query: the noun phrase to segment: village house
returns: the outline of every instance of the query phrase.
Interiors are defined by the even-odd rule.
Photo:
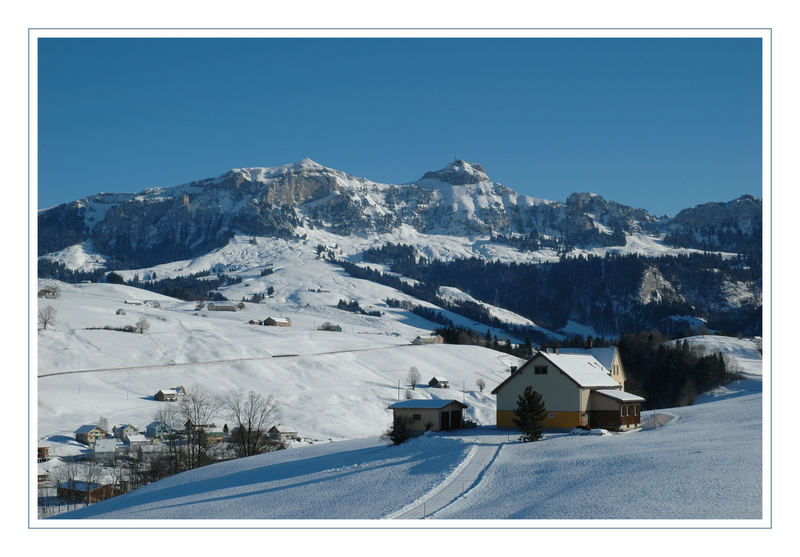
[[[269,438],[274,441],[284,442],[296,439],[298,434],[295,428],[289,426],[283,425],[271,427],[268,432]]]
[[[145,429],[146,436],[153,438],[157,438],[159,439],[171,435],[174,431],[169,425],[162,421],[154,421],[147,425]]]
[[[77,441],[90,447],[94,446],[97,439],[106,438],[107,432],[97,425],[91,424],[89,425],[81,425],[75,432],[75,437]]]
[[[497,395],[497,427],[514,427],[513,418],[519,395],[524,391],[525,387],[530,386],[541,395],[548,413],[544,423],[545,430],[570,430],[577,427],[623,430],[641,426],[641,404],[644,398],[623,391],[620,382],[594,356],[587,354],[563,354],[557,349],[551,352],[539,351],[527,362],[496,387],[491,393]]]
[[[49,460],[49,446],[37,446],[37,462],[40,463],[45,462]]]
[[[434,376],[428,383],[429,387],[442,388],[449,388],[449,381],[447,378]]]
[[[124,439],[127,435],[135,433],[139,430],[136,427],[130,424],[120,424],[122,425],[112,427],[112,433],[115,438],[120,439]]]
[[[413,399],[396,402],[388,407],[393,410],[393,422],[405,421],[407,428],[412,435],[419,435],[427,431],[448,431],[454,429],[461,429],[463,425],[463,411],[468,406],[458,401],[450,399]]]
[[[93,457],[94,459],[106,462],[113,462],[116,456],[117,446],[117,440],[114,438],[104,438],[102,439],[97,439],[93,447]]]
[[[144,435],[140,433],[132,433],[125,436],[123,440],[127,444],[130,449],[132,449],[138,446],[143,445],[148,443],[148,439]]]
[[[268,326],[292,327],[291,319],[287,317],[282,318],[278,317],[276,318],[268,317],[263,321],[263,325]]]
[[[184,425],[184,431],[188,434],[198,434],[200,431],[204,435],[209,443],[215,443],[224,441],[225,433],[222,428],[217,427],[215,423],[205,424],[194,424],[191,420],[187,420]]]
[[[92,482],[78,481],[72,480],[60,483],[57,487],[57,497],[60,499],[80,502],[93,503],[100,501],[122,494],[120,490],[110,485],[104,485]]]

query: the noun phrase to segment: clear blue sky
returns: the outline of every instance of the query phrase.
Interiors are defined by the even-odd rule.
[[[446,165],[454,156],[483,164],[491,178],[528,195],[562,201],[573,191],[587,191],[661,215],[709,201],[726,201],[746,193],[761,196],[761,39],[39,39],[39,202],[39,209],[102,191],[137,191],[150,186],[167,186],[218,175],[233,167],[281,165],[309,157],[322,164],[377,181],[405,183]]]

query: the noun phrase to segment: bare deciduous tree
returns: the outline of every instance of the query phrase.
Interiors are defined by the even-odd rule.
[[[266,452],[272,447],[268,434],[268,428],[279,419],[279,406],[272,395],[266,396],[250,391],[246,395],[242,392],[231,391],[225,399],[225,403],[230,417],[234,424],[234,429],[231,436],[236,445],[241,456],[249,456]]]
[[[407,380],[415,391],[416,384],[420,381],[421,375],[418,369],[413,365],[408,372]]]
[[[486,384],[484,379],[483,378],[479,378],[476,382],[476,384],[479,388],[481,392],[482,392],[485,387]]]
[[[187,390],[182,398],[178,403],[178,413],[185,429],[187,454],[187,468],[195,468],[203,464],[203,459],[209,445],[205,431],[212,423],[222,405],[221,399],[212,395],[201,385],[194,385]]]
[[[135,323],[135,329],[139,334],[143,334],[145,332],[150,329],[150,324],[146,318],[142,317]]]
[[[38,310],[38,322],[42,329],[46,330],[48,325],[52,324],[55,320],[56,312],[55,308],[51,306],[47,306]]]

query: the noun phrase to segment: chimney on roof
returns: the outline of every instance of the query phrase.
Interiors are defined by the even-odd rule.
[[[554,354],[558,354],[558,347],[554,347],[553,350]]]
[[[516,372],[517,370],[517,366],[510,366],[510,373],[512,374]]]

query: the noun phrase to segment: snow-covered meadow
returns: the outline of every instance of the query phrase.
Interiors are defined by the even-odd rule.
[[[336,266],[315,257],[313,238],[304,246],[238,238],[226,247],[198,259],[121,272],[126,278],[155,272],[162,278],[217,268],[244,280],[223,290],[232,301],[274,288],[274,295],[236,312],[215,312],[150,292],[113,284],[61,284],[58,299],[39,299],[39,307],[53,306],[56,320],[37,335],[37,377],[32,383],[37,429],[31,442],[49,446],[55,456],[84,451],[72,438],[75,428],[105,416],[111,426],[128,422],[143,428],[165,404],[151,398],[158,389],[199,385],[218,395],[237,388],[273,395],[281,407],[281,422],[292,425],[307,442],[294,444],[289,450],[208,466],[162,480],[124,495],[63,516],[58,525],[89,525],[98,523],[70,519],[168,519],[170,526],[183,519],[291,520],[399,518],[399,525],[412,518],[518,520],[741,519],[748,523],[763,518],[761,358],[756,341],[712,336],[690,338],[690,342],[726,354],[738,364],[745,378],[700,397],[694,406],[661,410],[644,418],[666,424],[629,433],[600,436],[549,434],[540,443],[520,444],[514,432],[495,429],[495,400],[489,393],[521,360],[476,346],[410,345],[416,335],[427,335],[435,325],[407,311],[385,306],[387,296],[422,303],[390,288],[350,277]],[[477,428],[450,434],[429,434],[396,447],[380,436],[391,423],[390,403],[406,395],[408,370],[413,366],[420,370],[423,384],[410,392],[414,397],[463,399]],[[363,309],[383,311],[381,318],[337,310],[338,299],[357,300]],[[266,327],[247,324],[247,320],[290,316],[293,327]],[[144,335],[103,329],[133,324],[143,316],[151,325]],[[427,388],[426,383],[432,375],[447,376],[452,389]],[[442,311],[459,324],[485,331],[488,327]],[[341,325],[342,333],[316,330],[325,320]],[[463,300],[469,295],[448,287],[446,296]],[[153,299],[160,307],[124,303]],[[482,392],[475,383],[480,378],[487,384]]]

